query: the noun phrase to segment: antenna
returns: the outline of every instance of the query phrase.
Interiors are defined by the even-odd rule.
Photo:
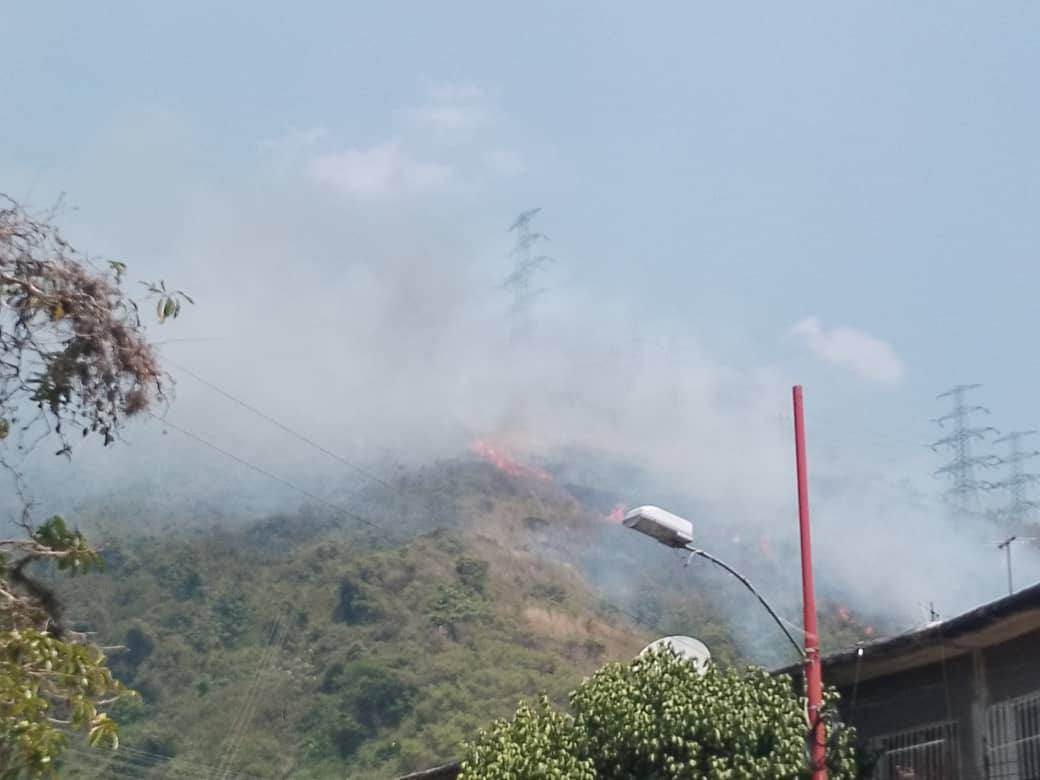
[[[935,476],[948,474],[954,482],[947,494],[948,500],[958,511],[970,513],[979,511],[978,490],[993,487],[990,483],[976,481],[974,475],[975,466],[990,467],[998,465],[1002,460],[994,455],[975,456],[971,454],[971,440],[985,440],[988,433],[1000,434],[995,427],[973,427],[969,425],[969,416],[977,412],[990,413],[984,406],[970,406],[965,403],[965,393],[980,388],[981,384],[960,384],[937,396],[937,400],[953,398],[953,409],[933,421],[943,428],[950,424],[951,433],[930,445],[934,452],[942,448],[951,448],[954,452],[954,458],[935,472]]]
[[[941,622],[941,615],[936,609],[933,601],[931,601],[926,605],[922,602],[917,602],[920,608],[924,617],[926,625],[931,625],[938,622]]]
[[[1008,478],[992,484],[993,488],[1006,489],[1009,494],[1009,503],[999,512],[1010,533],[1021,533],[1025,519],[1039,504],[1026,498],[1026,487],[1030,484],[1040,481],[1040,474],[1022,472],[1022,462],[1040,455],[1040,451],[1036,450],[1024,452],[1021,447],[1021,441],[1026,437],[1037,434],[1036,430],[1010,432],[992,443],[1005,443],[1009,444],[1009,453],[1006,457],[998,459],[1000,464],[1009,466]]]
[[[1018,538],[1012,535],[997,545],[998,549],[1004,549],[1006,552],[1006,557],[1009,595],[1014,594],[1012,570],[1011,547],[1012,543]]]
[[[1024,537],[1016,535],[1012,535],[997,544],[997,550],[1001,549],[1005,551],[1008,582],[1008,587],[1009,595],[1014,593],[1012,565],[1012,546],[1014,542],[1040,541],[1040,537]]]

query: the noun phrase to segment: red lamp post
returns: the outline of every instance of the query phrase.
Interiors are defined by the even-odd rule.
[[[827,780],[824,724],[822,720],[822,674],[817,627],[817,617],[814,592],[807,477],[804,415],[802,386],[796,385],[793,390],[794,419],[802,573],[805,643],[805,674],[810,726],[812,773],[813,780]]]

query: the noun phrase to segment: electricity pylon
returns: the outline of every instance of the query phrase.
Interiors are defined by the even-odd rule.
[[[973,440],[985,441],[987,433],[1000,434],[995,427],[974,427],[969,424],[970,415],[979,412],[989,414],[989,410],[982,406],[965,404],[965,394],[969,391],[979,388],[979,384],[955,386],[948,391],[937,396],[937,400],[949,397],[953,399],[953,407],[950,412],[934,420],[941,427],[946,428],[951,423],[951,434],[932,443],[931,447],[935,451],[944,446],[954,451],[953,459],[936,471],[934,475],[947,475],[952,478],[953,484],[947,493],[948,501],[960,512],[975,513],[980,511],[978,491],[991,487],[991,483],[976,481],[974,471],[976,466],[991,467],[1000,464],[1000,459],[993,455],[971,455],[971,444]]]

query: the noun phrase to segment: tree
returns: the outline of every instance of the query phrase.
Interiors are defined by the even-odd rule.
[[[11,475],[23,504],[21,538],[0,539],[0,771],[0,778],[56,776],[56,763],[67,743],[69,729],[85,731],[92,746],[104,742],[117,746],[117,728],[106,711],[117,700],[132,695],[107,669],[104,653],[83,634],[69,630],[62,622],[61,604],[52,590],[30,575],[34,569],[49,566],[72,576],[100,568],[103,560],[78,530],[69,528],[60,516],[35,525],[16,459],[52,435],[58,439],[57,455],[71,455],[73,437],[99,436],[106,446],[114,441],[125,421],[167,400],[168,381],[143,328],[138,305],[122,288],[126,265],[110,261],[103,269],[74,250],[47,220],[36,218],[15,202],[0,196],[0,465]],[[162,283],[145,285],[150,296],[157,299],[156,313],[160,322],[178,315],[183,301],[192,302],[182,291],[170,291]]]
[[[559,713],[544,699],[538,706],[522,705],[512,720],[498,721],[467,747],[461,774],[462,780],[533,780],[537,778],[574,778],[619,780],[626,778],[737,780],[783,780],[810,777],[806,751],[807,725],[804,700],[795,694],[791,678],[751,668],[743,673],[712,666],[701,676],[692,665],[667,650],[641,657],[629,664],[613,663],[600,670],[570,695],[571,714]],[[828,769],[833,780],[851,780],[855,775],[851,729],[829,728]],[[836,694],[831,690],[828,701],[833,704]]]

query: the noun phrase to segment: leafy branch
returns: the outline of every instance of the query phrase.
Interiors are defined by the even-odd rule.
[[[167,290],[165,282],[161,280],[157,283],[141,282],[146,288],[149,293],[149,297],[157,298],[156,309],[156,315],[160,324],[171,318],[177,318],[180,313],[183,301],[193,305],[195,301],[182,290]]]
[[[0,465],[12,475],[21,502],[23,538],[0,540],[0,779],[57,777],[56,762],[67,746],[69,730],[85,731],[90,745],[118,745],[117,728],[106,709],[116,701],[135,695],[111,676],[104,653],[86,635],[68,630],[61,621],[62,605],[52,590],[31,576],[32,567],[49,566],[72,576],[101,568],[102,559],[81,534],[57,515],[36,527],[30,520],[31,503],[25,498],[22,475],[7,457],[11,451],[24,453],[52,434],[59,439],[59,455],[71,455],[70,432],[98,436],[111,445],[127,420],[168,399],[169,380],[145,334],[138,305],[122,288],[127,265],[111,260],[103,271],[73,249],[49,222],[36,218],[15,202],[0,195]],[[194,303],[182,290],[171,290],[162,282],[145,284],[149,297],[155,297],[158,322],[179,316],[183,302]]]

